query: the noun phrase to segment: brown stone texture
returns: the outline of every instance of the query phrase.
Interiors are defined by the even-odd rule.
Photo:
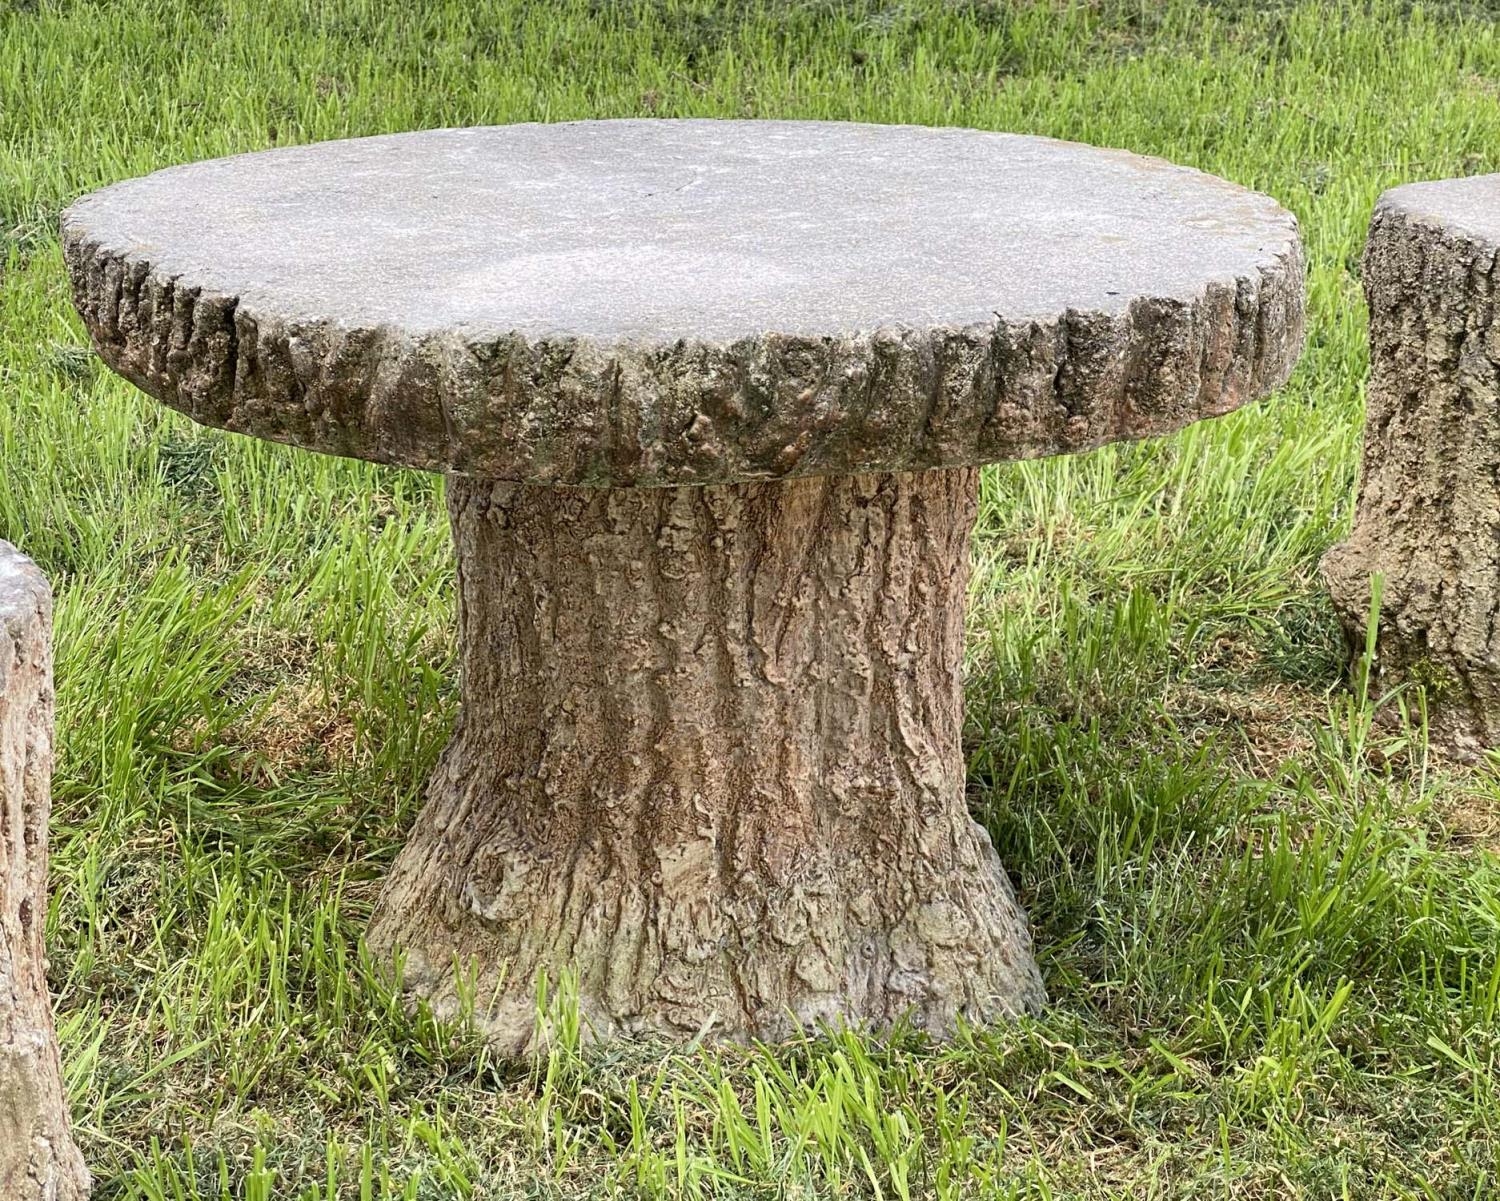
[[[904,1014],[932,1033],[1037,1008],[1044,999],[1025,919],[987,836],[965,809],[961,676],[964,601],[977,472],[962,468],[691,489],[564,490],[450,477],[449,504],[459,554],[463,685],[460,725],[432,782],[429,801],[391,875],[370,929],[376,946],[409,949],[408,980],[444,1011],[454,1008],[454,967],[474,963],[481,1022],[498,1045],[520,1051],[532,1038],[534,976],[576,969],[582,1012],[597,1032],[772,1039],[820,1020],[888,1025]]]
[[[71,1135],[47,986],[43,934],[46,916],[47,832],[50,807],[53,701],[50,644],[51,596],[41,572],[8,544],[0,541],[0,1197],[7,1201],[61,1201],[88,1196],[90,1179]]]
[[[1495,634],[1500,608],[1500,328],[1495,325],[1496,248],[1500,245],[1500,176],[1399,187],[1383,196],[1375,211],[1364,257],[1364,284],[1370,312],[1370,371],[1361,481],[1352,535],[1328,553],[1321,566],[1337,610],[1357,655],[1364,648],[1373,575],[1384,577],[1373,674],[1378,689],[1414,681],[1427,686],[1432,744],[1462,758],[1500,743],[1500,641]]]

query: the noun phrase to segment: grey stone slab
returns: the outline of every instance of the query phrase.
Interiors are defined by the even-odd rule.
[[[81,198],[63,216],[64,243],[78,307],[108,365],[200,422],[333,453],[523,482],[607,485],[703,484],[803,475],[935,467],[1085,450],[1111,440],[1160,434],[1263,395],[1285,379],[1302,346],[1303,264],[1295,219],[1268,197],[1160,160],[1034,137],[966,130],[801,122],[629,120],[433,131],[287,148],[173,168]]]

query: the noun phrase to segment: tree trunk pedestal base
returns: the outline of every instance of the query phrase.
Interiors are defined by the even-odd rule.
[[[571,977],[590,1034],[773,1040],[822,1022],[884,1028],[903,1018],[934,1034],[1039,1008],[1044,996],[1024,915],[986,834],[967,814],[961,742],[963,611],[978,473],[962,468],[697,488],[560,489],[450,477],[448,496],[459,567],[462,704],[456,732],[432,779],[428,802],[393,868],[369,928],[373,947],[405,954],[405,984],[443,1015],[458,1011],[461,980],[473,988],[475,1021],[500,1050],[519,1053],[537,1047],[536,980]]]

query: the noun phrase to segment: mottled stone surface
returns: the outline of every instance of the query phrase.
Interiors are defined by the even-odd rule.
[[[535,976],[571,969],[591,1033],[776,1040],[822,1021],[886,1028],[903,1018],[934,1036],[1039,1009],[1045,997],[1025,916],[988,836],[966,810],[961,688],[965,592],[977,493],[976,468],[673,489],[566,489],[451,478],[448,497],[460,562],[460,625],[464,656],[461,717],[410,839],[393,867],[369,927],[374,948],[406,951],[405,981],[447,1016],[461,1008],[451,965],[464,962],[477,1020],[496,1047],[513,1052],[536,1045]]]
[[[1385,192],[1375,209],[1364,258],[1371,359],[1361,481],[1352,535],[1324,558],[1323,572],[1352,645],[1362,652],[1371,605],[1373,576],[1384,578],[1374,668],[1380,688],[1415,682],[1427,686],[1432,746],[1463,758],[1500,745],[1500,391],[1500,328],[1496,324],[1497,255],[1500,251],[1500,174],[1408,185]]]
[[[174,168],[82,198],[65,213],[62,231],[77,304],[106,363],[150,393],[204,423],[336,454],[517,482],[608,485],[696,484],[957,465],[1084,450],[1112,440],[1161,434],[1261,396],[1283,380],[1302,348],[1303,262],[1294,218],[1268,198],[1192,170],[1117,151],[996,132],[830,123],[635,120],[436,131],[288,148]]]
[[[38,568],[7,543],[0,541],[0,1197],[7,1201],[74,1201],[89,1194],[89,1176],[71,1137],[47,985],[43,932],[47,910],[47,830],[50,808],[53,702],[50,642],[51,594]]]

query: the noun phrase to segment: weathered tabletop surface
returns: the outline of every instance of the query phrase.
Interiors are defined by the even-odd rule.
[[[158,398],[206,423],[338,454],[500,479],[583,484],[700,484],[807,474],[923,468],[1082,450],[1113,439],[1162,433],[1262,394],[1282,379],[1299,351],[1303,270],[1294,220],[1269,198],[1159,160],[1043,139],[958,129],[729,121],[616,121],[441,131],[306,146],[177,167],[87,196],[66,213],[63,236],[80,306],[109,364]]]
[[[1035,1007],[1043,997],[1023,914],[985,833],[966,813],[961,739],[963,603],[978,465],[1164,433],[1263,395],[1284,380],[1301,350],[1304,268],[1295,220],[1271,200],[1199,172],[1117,151],[973,130],[778,122],[616,121],[427,132],[292,148],[169,169],[83,198],[66,212],[62,231],[77,304],[106,363],[146,391],[204,423],[313,449],[446,472],[459,569],[463,686],[459,725],[370,927],[376,946],[405,948],[407,985],[453,1008],[453,963],[467,963],[496,1044],[519,1049],[535,1039],[533,978],[570,969],[595,1032],[773,1037],[820,1018],[886,1024],[904,1016],[934,1032]]]

